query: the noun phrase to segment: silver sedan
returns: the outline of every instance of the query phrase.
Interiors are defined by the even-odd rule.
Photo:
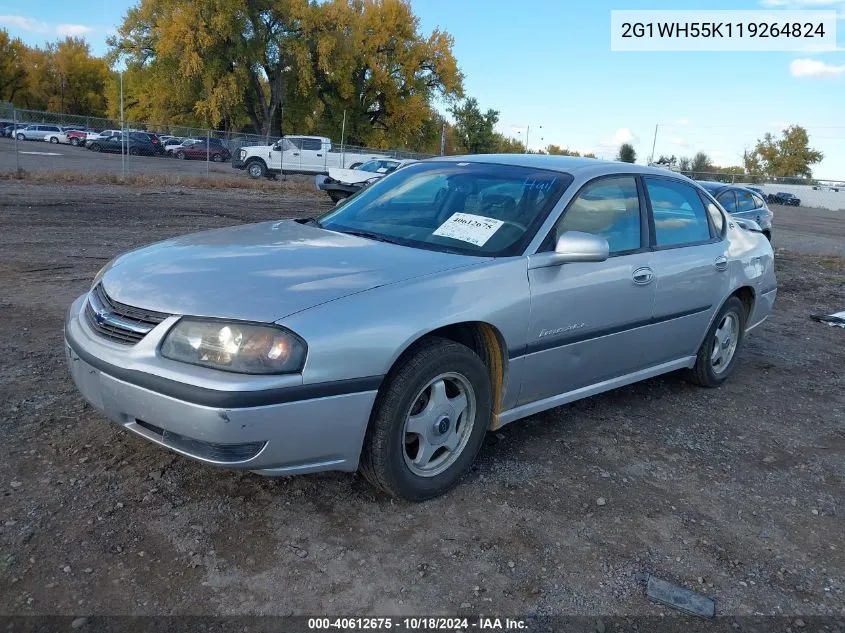
[[[745,335],[768,317],[777,294],[772,249],[756,224],[730,217],[704,188],[678,174],[630,164],[551,156],[489,155],[435,159],[407,166],[357,194],[321,217],[246,225],[171,239],[117,257],[96,276],[90,291],[72,303],[65,322],[66,351],[74,381],[87,400],[113,421],[153,442],[200,461],[275,476],[328,470],[359,471],[377,487],[404,500],[421,500],[443,493],[469,470],[487,431],[553,407],[674,370],[686,370],[694,383],[715,388],[733,372]]]

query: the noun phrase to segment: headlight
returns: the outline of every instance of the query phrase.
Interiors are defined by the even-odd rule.
[[[231,372],[250,374],[270,374],[293,373],[301,371],[305,361],[307,349],[305,342],[293,333],[281,327],[234,322],[202,320],[183,317],[167,334],[161,347],[162,356],[174,360]]]

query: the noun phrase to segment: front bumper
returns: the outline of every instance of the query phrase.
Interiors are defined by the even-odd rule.
[[[88,295],[83,295],[74,302],[65,320],[65,351],[74,382],[87,401],[114,422],[155,443],[207,464],[250,470],[266,475],[282,475],[331,470],[355,471],[357,467],[364,436],[376,394],[376,389],[339,393],[337,388],[327,396],[309,397],[318,391],[302,384],[265,389],[268,377],[235,375],[173,362],[158,356],[160,340],[178,318],[172,316],[160,324],[135,346],[127,346],[105,340],[92,331],[81,313]],[[215,394],[235,401],[241,396],[272,394],[270,401],[256,406],[210,406],[208,402],[218,399]],[[177,398],[137,384],[145,379],[175,385],[185,397]],[[173,368],[185,370],[180,383]],[[295,377],[285,376],[288,383]]]

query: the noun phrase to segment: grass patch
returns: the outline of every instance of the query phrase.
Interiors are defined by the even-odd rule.
[[[0,173],[0,181],[18,180],[31,183],[45,184],[94,185],[110,184],[141,188],[168,187],[185,187],[208,190],[243,189],[274,193],[295,194],[323,199],[326,195],[317,191],[312,179],[290,178],[281,182],[264,179],[253,179],[243,175],[227,175],[214,173],[207,176],[163,173],[159,174],[130,174],[123,178],[120,174],[100,172],[51,171],[41,172],[30,172],[20,169]]]

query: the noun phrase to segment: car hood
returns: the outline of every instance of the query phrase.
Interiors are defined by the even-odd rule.
[[[287,220],[208,231],[167,240],[119,256],[106,267],[102,280],[106,293],[117,302],[162,312],[269,322],[299,311],[352,294],[419,276],[482,262],[482,258],[430,251],[370,240]]]
[[[335,168],[327,170],[329,177],[339,182],[347,184],[356,184],[365,182],[372,179],[378,179],[386,175],[381,173],[365,171],[353,169],[345,169]]]

